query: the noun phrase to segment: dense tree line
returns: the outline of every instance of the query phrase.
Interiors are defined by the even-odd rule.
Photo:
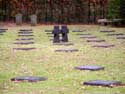
[[[125,19],[125,0],[109,0],[109,6],[108,11],[109,9],[108,14],[108,18],[113,19],[117,19],[117,18],[121,19],[119,18],[124,19]]]
[[[23,14],[26,21],[27,21],[29,15],[34,14],[36,14],[38,17],[38,21],[41,22],[47,22],[64,23],[94,23],[99,19],[107,18],[112,19],[116,18],[118,19],[123,18],[121,19],[125,19],[125,0],[0,0],[0,15],[3,15],[2,19],[5,18],[5,19],[10,18],[14,18],[17,13],[21,13]]]

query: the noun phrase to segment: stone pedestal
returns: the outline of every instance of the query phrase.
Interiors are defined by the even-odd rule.
[[[30,22],[32,26],[36,26],[37,24],[37,15],[34,14],[30,16]]]
[[[19,12],[16,16],[16,23],[17,25],[21,25],[22,23],[22,14],[20,13]]]

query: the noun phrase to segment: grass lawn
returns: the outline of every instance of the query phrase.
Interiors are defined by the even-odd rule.
[[[86,86],[82,85],[84,81],[95,80],[117,80],[122,82],[125,83],[125,39],[116,39],[116,36],[106,36],[107,33],[101,33],[100,30],[106,28],[117,31],[113,33],[121,33],[125,34],[125,28],[116,28],[106,27],[94,25],[72,25],[68,26],[70,31],[69,36],[69,41],[70,43],[74,43],[75,44],[70,46],[58,45],[54,45],[46,33],[45,30],[49,30],[53,29],[53,26],[49,26],[43,25],[34,27],[26,26],[28,25],[24,26],[19,26],[5,27],[3,28],[8,28],[8,31],[3,34],[5,35],[0,35],[0,94],[125,94],[125,87],[119,86],[121,87],[107,88],[108,87]],[[27,45],[21,45],[13,44],[16,42],[16,38],[18,38],[17,33],[21,28],[25,28],[32,29],[34,33],[34,40],[35,44]],[[90,33],[94,36],[97,36],[98,39],[105,39],[107,44],[112,44],[116,46],[109,48],[99,48],[91,47],[96,44],[102,44],[100,43],[90,43],[85,40],[87,39],[81,39],[79,35],[76,34],[82,34]],[[10,79],[19,76],[34,76],[47,77],[48,79],[47,81],[43,81],[34,83],[22,82],[21,83],[11,82]],[[97,71],[82,71],[74,69],[75,66],[79,66],[82,65],[97,65],[105,67],[105,70]],[[80,51],[70,53],[69,51],[68,53],[62,52],[55,52],[55,50],[65,48],[69,49],[70,48],[77,49]],[[18,48],[20,47],[35,47],[36,49],[29,51],[21,51],[13,50],[13,48]],[[71,32],[76,29],[85,30],[85,32]]]

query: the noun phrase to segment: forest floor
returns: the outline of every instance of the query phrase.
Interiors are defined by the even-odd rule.
[[[68,25],[69,31],[69,43],[71,43],[74,45],[54,45],[52,41],[52,35],[44,30],[52,30],[54,26],[50,25],[41,25],[33,27],[26,25],[27,26],[22,26],[5,26],[0,28],[7,28],[7,31],[0,35],[0,94],[125,94],[125,86],[120,86],[112,88],[106,87],[91,86],[87,86],[83,85],[83,82],[91,80],[116,80],[125,83],[125,38],[124,40],[125,34],[125,28],[120,28],[106,27],[95,25]],[[36,82],[32,83],[24,82],[11,82],[11,78],[20,76],[32,76],[45,77],[49,78],[45,81]],[[17,36],[20,29],[32,29],[33,35],[27,38],[34,38],[30,40],[20,41],[23,42],[34,42],[33,44],[21,45],[23,44],[18,44],[21,37]],[[96,71],[76,70],[74,67],[83,65],[93,65],[105,67],[105,70]],[[79,38],[84,36],[90,37],[95,36],[97,40],[105,40],[105,42],[88,42],[89,38]],[[60,49],[77,49],[77,52],[54,52]],[[16,50],[16,48],[35,48],[32,50],[26,51]],[[92,47],[98,45],[114,45],[106,48],[100,47]],[[106,29],[110,30],[114,30],[117,32],[99,32]],[[83,32],[71,32],[74,31],[80,31],[85,31]],[[114,33],[118,35],[109,35]],[[124,39],[117,39],[121,37]]]

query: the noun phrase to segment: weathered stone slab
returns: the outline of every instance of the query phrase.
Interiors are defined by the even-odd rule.
[[[52,35],[53,34],[49,32],[45,33],[48,35]]]
[[[17,42],[13,44],[18,44],[25,45],[34,44],[34,42]]]
[[[79,38],[88,39],[93,39],[98,37],[95,36],[83,36]]]
[[[114,30],[101,30],[100,32],[108,33],[113,32],[117,32]]]
[[[7,31],[9,29],[7,29],[2,28],[4,29],[0,28],[0,31]]]
[[[7,31],[0,31],[0,33],[5,33]]]
[[[22,34],[32,34],[34,32],[28,32],[30,31],[26,32],[28,31],[22,31],[17,33]]]
[[[108,45],[95,45],[91,47],[102,48],[110,48],[116,46],[114,45],[110,45],[106,44]]]
[[[75,45],[72,43],[54,43],[54,45],[59,45],[70,46]]]
[[[35,48],[13,48],[13,50],[18,50],[23,51],[27,51],[37,49]]]
[[[97,86],[101,86],[110,87],[121,85],[121,82],[119,81],[114,81],[100,80],[94,80],[92,81],[84,82],[83,85]]]
[[[22,23],[22,14],[20,13],[19,12],[16,16],[16,23],[17,25],[21,25]]]
[[[23,34],[22,34],[17,35],[20,37],[24,37],[35,36],[30,34],[29,35]]]
[[[51,38],[55,37],[52,35],[47,36],[50,38]]]
[[[20,29],[20,31],[32,31],[32,29]]]
[[[1,36],[5,34],[0,33]]]
[[[125,36],[121,36],[123,37],[117,37],[117,39],[125,39]]]
[[[117,33],[113,34],[107,34],[107,36],[120,36],[125,34],[122,33]]]
[[[44,77],[39,77],[29,76],[25,76],[23,77],[19,77],[11,78],[11,81],[18,82],[24,82],[24,81],[28,82],[32,82],[45,81],[48,79]]]
[[[80,50],[76,49],[57,49],[59,50],[55,50],[55,52],[78,52]]]
[[[17,38],[16,40],[20,41],[25,40],[23,41],[28,40],[34,40],[34,38]]]
[[[82,30],[78,29],[79,30],[72,30],[72,32],[86,32],[88,30],[84,29],[86,30]]]
[[[97,20],[98,24],[105,26],[111,24],[113,22],[107,19],[99,19]]]
[[[97,39],[93,40],[87,40],[87,42],[105,42],[105,40],[100,40]]]
[[[89,35],[93,35],[89,33],[86,34],[75,34],[77,35],[81,35],[83,36],[86,35],[84,36]]]
[[[51,34],[53,30],[45,30],[45,32],[51,32]]]
[[[36,26],[37,24],[37,15],[34,14],[30,16],[30,22],[32,26]]]
[[[79,66],[75,67],[75,69],[82,70],[86,70],[95,71],[100,70],[104,70],[104,67],[98,66]]]
[[[53,41],[53,39],[48,40],[51,41]]]

